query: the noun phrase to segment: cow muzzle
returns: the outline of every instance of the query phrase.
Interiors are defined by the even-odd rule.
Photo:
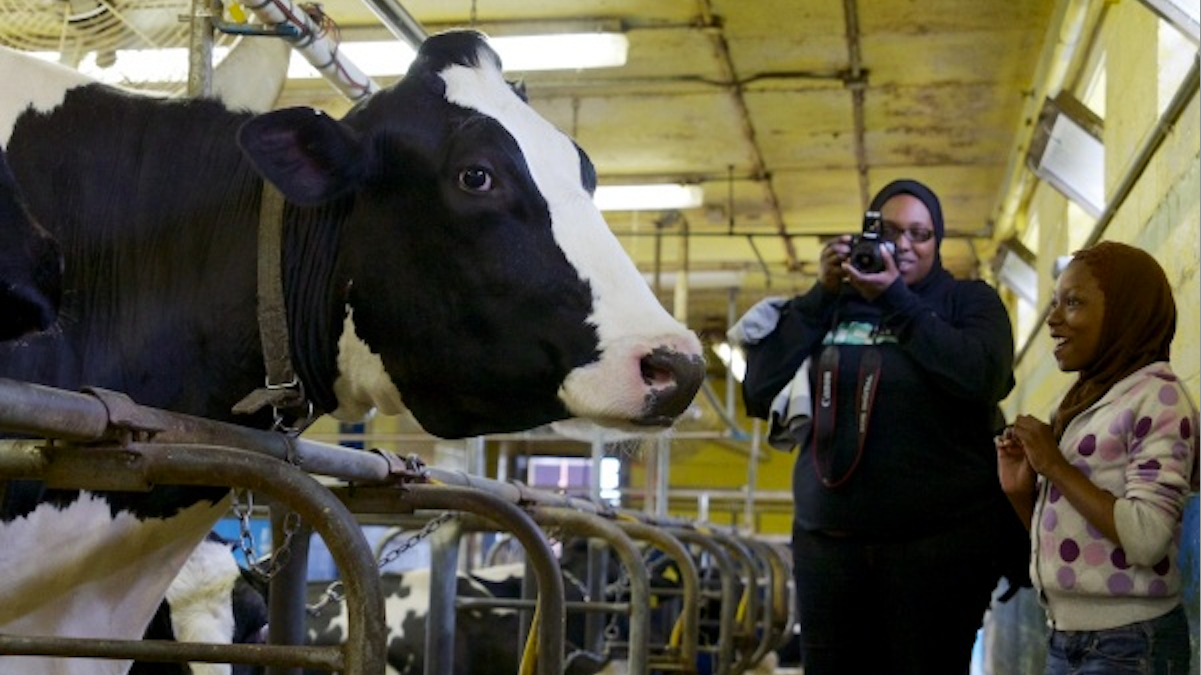
[[[610,342],[603,347],[598,360],[573,370],[565,379],[560,390],[560,398],[571,416],[605,426],[635,432],[645,431],[647,427],[669,427],[688,407],[702,384],[705,374],[705,365],[699,340],[691,333],[682,331],[677,334],[650,336],[631,336]]]

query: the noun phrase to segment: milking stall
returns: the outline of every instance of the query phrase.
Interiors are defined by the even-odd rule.
[[[1124,521],[1170,542],[1146,564],[1173,581],[1146,594],[1181,598],[1192,675],[1201,672],[1196,402],[1201,395],[1201,113],[1198,100],[1201,17],[1196,0],[326,0],[0,0],[0,644],[0,675],[481,675],[937,673],[1041,675],[1066,623],[1053,595],[1096,582],[1120,599],[1142,588],[1115,582],[1137,560]],[[1039,471],[1025,491],[1044,500],[1026,514],[1006,482],[1004,444],[1034,419],[1049,433],[1092,366],[1073,364],[1072,279],[1103,289],[1097,340],[1139,343],[1155,302],[1174,303],[1165,347],[1153,360],[1174,387],[1157,402],[1186,411],[1181,422],[1114,420],[1109,431],[1134,434],[1126,481],[1183,470],[1170,492],[1145,487],[1160,516],[1121,516],[1142,492],[1107,491],[1110,525],[1087,524],[1093,544],[1056,539],[1063,565],[1044,579],[1037,544],[1076,494]],[[832,629],[798,597],[813,597],[798,534],[822,498],[872,526],[814,529],[832,547],[863,540],[885,568],[887,547],[928,522],[973,523],[955,546],[965,561],[975,546],[1008,546],[1012,565],[981,572],[994,587],[958,644],[889,645],[878,627],[930,622],[875,585],[847,597],[827,588]],[[977,336],[1005,353],[972,360],[961,342],[932,340],[931,373],[902,389],[868,355],[907,348],[918,320],[877,333],[904,310],[940,323],[967,305],[915,305],[929,268],[988,297],[1002,323]],[[995,372],[969,465],[928,452],[886,461],[889,447],[921,445],[914,430],[968,425],[956,404]],[[1133,294],[1142,277],[1098,278],[1084,262],[1110,242],[1145,252],[1163,271],[1166,301]],[[884,315],[864,342],[843,342],[839,311],[818,329],[799,313],[825,291],[859,294]],[[792,318],[813,331],[813,352],[760,392],[760,345]],[[928,497],[958,483],[964,504],[995,493],[1007,526],[987,527]],[[944,567],[917,568],[903,585],[912,599],[956,594]],[[834,668],[820,638],[849,626],[865,666]],[[848,343],[864,349],[844,396],[826,354]],[[1170,461],[1135,460],[1152,424],[1176,434]],[[896,184],[933,224],[899,221],[888,190]],[[829,429],[838,402],[860,430]],[[1089,476],[1094,445],[1081,444],[1077,475]],[[882,476],[872,495],[854,499],[854,482]],[[1080,571],[1084,564],[1117,568],[1107,581]],[[818,451],[846,445],[859,453],[834,460]],[[968,466],[982,468],[987,488],[969,482]]]

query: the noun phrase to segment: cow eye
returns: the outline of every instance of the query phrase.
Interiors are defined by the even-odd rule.
[[[459,174],[459,186],[463,189],[469,192],[486,192],[491,190],[493,186],[493,180],[491,172],[486,168],[479,166],[474,166],[463,169]]]

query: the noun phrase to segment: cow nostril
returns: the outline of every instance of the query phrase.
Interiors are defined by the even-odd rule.
[[[641,374],[644,382],[648,387],[655,388],[661,388],[671,386],[675,384],[675,376],[670,367],[662,358],[657,358],[653,354],[642,359],[640,363]]]
[[[705,373],[703,360],[695,355],[689,355],[660,346],[640,360],[640,369],[643,380],[649,390],[646,396],[646,405],[642,422],[646,424],[669,425],[686,410],[699,389]]]

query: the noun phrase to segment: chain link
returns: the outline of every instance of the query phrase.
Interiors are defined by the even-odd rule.
[[[234,490],[232,509],[239,522],[239,547],[245,558],[250,571],[259,576],[265,581],[270,581],[287,564],[290,559],[292,541],[302,522],[298,513],[290,510],[285,517],[283,525],[283,542],[269,555],[269,564],[263,564],[257,550],[251,525],[251,517],[253,509],[253,494],[250,490],[242,491]],[[239,497],[240,493],[245,493],[245,505]]]
[[[443,512],[426,522],[419,530],[408,537],[395,546],[385,551],[378,560],[378,568],[382,569],[429,537],[444,524],[458,517],[451,512]],[[316,602],[306,607],[306,611],[312,616],[318,616],[331,604],[340,602],[344,599],[343,584],[340,580],[331,583]]]

